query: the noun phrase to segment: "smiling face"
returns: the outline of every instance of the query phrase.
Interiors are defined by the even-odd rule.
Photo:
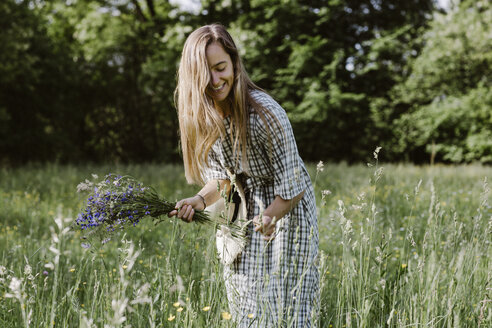
[[[234,80],[234,70],[230,55],[226,53],[222,46],[218,42],[213,42],[207,47],[206,52],[207,62],[209,67],[211,79],[210,83],[207,89],[207,94],[211,96],[215,103],[221,107],[221,103],[227,98],[232,88]]]

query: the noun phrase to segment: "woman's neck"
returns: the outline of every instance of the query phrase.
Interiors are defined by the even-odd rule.
[[[231,111],[231,106],[232,106],[230,101],[229,98],[227,98],[220,102],[214,102],[215,107],[219,112],[223,119],[230,115]]]

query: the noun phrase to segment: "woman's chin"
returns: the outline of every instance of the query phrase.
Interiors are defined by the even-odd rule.
[[[224,99],[225,101],[228,95],[226,92],[221,92],[219,93],[214,93],[213,96],[214,101],[219,103],[224,101]]]

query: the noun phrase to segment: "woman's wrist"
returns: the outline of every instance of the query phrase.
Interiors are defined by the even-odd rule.
[[[203,211],[207,206],[207,205],[204,197],[198,193],[194,196],[197,197],[198,197],[203,204]]]

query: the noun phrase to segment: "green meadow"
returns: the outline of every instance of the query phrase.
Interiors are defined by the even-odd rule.
[[[166,218],[156,225],[149,219],[130,229],[99,249],[87,250],[81,247],[80,232],[68,228],[84,205],[85,195],[76,193],[78,183],[95,174],[102,178],[106,173],[129,174],[156,189],[160,195],[172,201],[196,193],[198,187],[186,184],[182,167],[178,165],[67,166],[48,164],[0,169],[0,327],[234,327],[227,305],[221,266],[216,254],[213,228]],[[462,166],[439,166],[387,165],[375,162],[370,165],[351,166],[344,164],[308,165],[316,193],[320,239],[319,267],[321,280],[319,327],[492,327],[492,215],[490,186],[492,167],[476,165]]]

